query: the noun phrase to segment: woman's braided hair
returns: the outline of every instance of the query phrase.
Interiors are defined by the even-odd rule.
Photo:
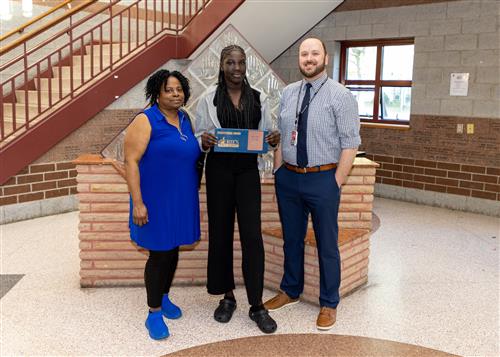
[[[232,51],[239,51],[246,60],[246,54],[242,47],[235,45],[231,45],[222,49],[220,57],[220,63],[217,88],[213,103],[217,108],[217,115],[220,122],[223,127],[227,127],[227,125],[230,121],[230,118],[236,116],[236,110],[227,91],[227,86],[222,68],[224,61]],[[249,83],[245,73],[243,77],[242,90],[239,106],[243,119],[243,123],[238,123],[239,128],[252,128],[252,121],[254,117],[254,110],[260,110],[260,108],[255,108],[260,105],[255,97],[254,92]]]
[[[190,91],[189,80],[183,75],[177,71],[169,71],[164,69],[160,69],[152,75],[148,79],[145,89],[146,100],[149,100],[150,107],[156,104],[160,95],[162,86],[166,89],[167,82],[169,77],[174,77],[179,80],[184,94],[184,106],[190,97]]]

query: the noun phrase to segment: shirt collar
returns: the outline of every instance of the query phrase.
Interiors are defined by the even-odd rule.
[[[163,113],[160,111],[157,104],[154,104],[151,108],[151,109],[154,113],[157,120],[158,121],[166,120],[165,119]]]
[[[327,73],[323,73],[323,75],[311,82],[309,82],[304,79],[303,80],[302,87],[303,85],[304,89],[307,83],[311,83],[312,87],[315,91],[319,89],[319,88],[322,84],[327,78]]]
[[[151,108],[151,110],[153,110],[156,115],[156,118],[158,121],[162,121],[166,120],[164,115],[159,109],[158,104],[154,104]],[[182,110],[178,110],[178,116],[181,124],[185,116],[183,111]]]

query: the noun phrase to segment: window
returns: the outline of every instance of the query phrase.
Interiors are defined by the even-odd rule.
[[[411,94],[414,48],[413,39],[398,39],[394,40],[348,41],[342,43],[341,50],[340,82],[351,91],[358,101],[359,113],[362,121],[379,123],[402,124],[407,124],[410,117]]]

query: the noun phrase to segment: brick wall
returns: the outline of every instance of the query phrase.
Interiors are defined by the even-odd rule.
[[[82,287],[89,287],[119,285],[143,285],[143,269],[147,253],[133,244],[130,240],[128,228],[129,196],[125,181],[110,160],[91,155],[81,157],[76,161],[78,174],[78,194],[80,213],[79,231],[81,268],[80,273],[80,283]],[[373,193],[376,164],[364,158],[357,158],[355,164],[342,191],[339,219],[339,226],[345,229],[356,229],[367,233],[371,228]],[[176,284],[187,284],[202,283],[206,282],[206,265],[208,250],[208,228],[205,191],[203,186],[200,192],[201,213],[201,241],[191,246],[183,247],[175,280]],[[280,227],[273,180],[266,180],[262,185],[262,230]],[[351,289],[365,282],[367,259],[361,265],[356,263],[356,271],[347,275],[352,280],[346,280],[342,288]],[[241,252],[236,228],[234,249],[235,275],[237,282],[241,282]],[[347,243],[345,249],[351,251],[346,256],[368,249],[367,236],[358,241]],[[279,247],[282,243],[282,239],[266,238],[266,243]],[[353,270],[352,265],[347,261],[345,268]],[[308,254],[313,258],[315,252],[308,250]],[[357,274],[355,280],[351,274]]]
[[[377,169],[376,182],[386,184],[437,192],[453,194],[500,201],[500,168],[460,164],[458,163],[439,162],[423,160],[417,160],[392,156],[374,155],[366,155],[380,164],[380,168]]]
[[[71,162],[64,161],[41,164],[33,164],[24,169],[15,176],[10,178],[4,185],[0,186],[0,206],[39,200],[70,195],[76,193],[76,173],[75,165]]]
[[[413,115],[411,121],[411,127],[407,130],[398,130],[366,126],[361,127],[362,144],[361,149],[371,154],[402,157],[412,159],[465,164],[500,168],[500,157],[499,153],[500,141],[500,120],[495,118],[468,118],[453,116]],[[469,135],[465,133],[456,133],[457,124],[464,124],[467,123],[474,123],[476,135]]]
[[[71,161],[75,159],[83,152],[98,153],[127,125],[137,111],[132,109],[117,109],[115,110],[105,110],[64,139],[32,164],[25,168],[0,187],[0,206],[40,200],[50,198],[76,194],[76,171],[75,166]]]
[[[458,117],[446,117],[423,115],[414,115],[412,119],[411,130],[405,131],[368,127],[363,127],[361,133],[363,142],[361,149],[367,152],[367,157],[381,164],[377,171],[377,183],[444,193],[500,201],[500,184],[500,120],[483,118],[467,119],[474,124],[479,136],[472,136],[465,134],[458,134],[453,131],[458,123],[464,123],[464,118]]]
[[[484,177],[478,172],[462,175],[458,182],[442,180],[457,178],[432,175],[430,169],[446,164],[460,169],[447,171],[446,175],[461,171],[463,167],[474,166],[485,175],[500,171],[500,32],[498,24],[500,9],[500,1],[481,0],[436,2],[403,0],[379,1],[357,1],[349,0],[327,16],[272,63],[272,68],[286,83],[302,79],[297,66],[298,47],[303,38],[313,36],[321,38],[326,44],[331,59],[328,70],[330,74],[338,70],[339,42],[346,40],[410,37],[415,37],[415,49],[410,127],[405,130],[365,126],[361,128],[362,148],[372,158],[397,158],[406,162],[427,161],[427,174],[424,167],[408,173],[389,170],[387,165],[382,165],[377,174],[377,181],[390,185],[409,187],[494,200],[498,200],[496,177]],[[470,73],[468,97],[449,97],[450,72],[466,72]],[[457,134],[457,124],[474,124],[474,135]]]

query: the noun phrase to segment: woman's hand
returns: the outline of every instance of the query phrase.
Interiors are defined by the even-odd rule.
[[[205,151],[217,144],[217,139],[213,134],[206,132],[204,132],[201,137],[202,143],[202,147],[204,151]]]
[[[146,206],[142,202],[137,204],[133,204],[133,223],[139,226],[142,226],[148,223],[148,212]]]
[[[280,142],[280,132],[277,130],[275,130],[271,132],[265,138],[267,143],[273,147],[276,147]]]

